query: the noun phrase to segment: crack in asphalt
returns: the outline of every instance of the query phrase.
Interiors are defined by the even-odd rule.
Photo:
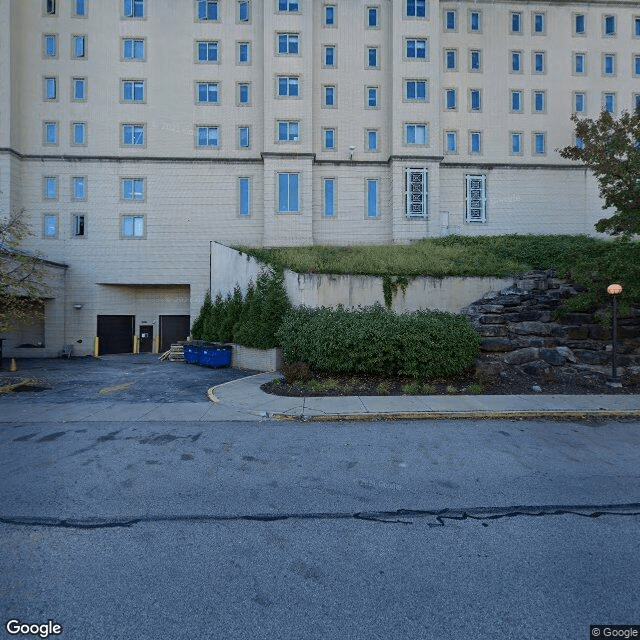
[[[23,516],[0,516],[0,524],[34,527],[34,526],[85,530],[90,529],[127,528],[138,524],[183,522],[187,523],[228,522],[271,522],[289,520],[361,520],[389,524],[413,524],[413,520],[426,519],[428,527],[444,527],[447,520],[452,521],[477,520],[487,526],[486,521],[525,516],[533,517],[571,515],[582,517],[595,518],[603,516],[640,516],[640,502],[626,504],[596,505],[556,505],[493,507],[481,507],[462,509],[421,510],[399,509],[394,511],[293,513],[275,514],[223,515],[128,516],[109,518],[66,519],[60,518]]]

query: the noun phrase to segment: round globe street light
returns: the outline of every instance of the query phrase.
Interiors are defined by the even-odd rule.
[[[619,388],[623,386],[617,372],[616,362],[617,346],[617,297],[622,291],[622,286],[619,284],[612,284],[607,287],[607,293],[612,296],[613,302],[612,333],[612,373],[611,377],[607,382],[608,386]]]

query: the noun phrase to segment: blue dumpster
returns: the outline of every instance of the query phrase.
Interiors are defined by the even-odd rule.
[[[198,363],[199,358],[202,347],[195,345],[188,344],[184,346],[184,358],[187,363]]]
[[[205,366],[216,367],[221,367],[230,366],[231,362],[231,346],[225,345],[206,345],[200,348],[198,363]]]

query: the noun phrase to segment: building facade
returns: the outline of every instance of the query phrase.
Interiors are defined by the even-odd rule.
[[[44,324],[40,350],[22,348],[8,336],[4,354],[54,355],[71,343],[76,354],[92,353],[94,336],[101,336],[103,352],[129,349],[131,335],[140,336],[142,349],[161,349],[184,332],[199,309],[210,278],[210,242],[253,245],[404,243],[440,234],[589,233],[602,213],[596,186],[588,170],[563,160],[556,150],[574,141],[570,114],[594,117],[604,108],[616,113],[640,106],[640,5],[633,1],[339,0],[0,0],[0,215],[23,208],[35,234],[29,245],[48,259],[65,264],[64,301]]]

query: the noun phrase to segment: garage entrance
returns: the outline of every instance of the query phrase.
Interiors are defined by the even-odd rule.
[[[132,353],[133,347],[133,338],[135,331],[135,316],[123,315],[98,315],[97,320],[97,335],[99,339],[99,355],[123,353]]]
[[[190,332],[190,315],[159,315],[160,335],[160,351],[164,352],[170,349],[171,344],[182,340],[186,340]]]

